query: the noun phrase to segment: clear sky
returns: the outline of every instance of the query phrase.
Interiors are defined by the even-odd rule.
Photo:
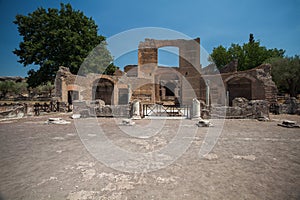
[[[0,40],[0,76],[26,76],[29,68],[24,66],[17,62],[18,58],[12,52],[18,45],[22,38],[18,34],[17,27],[13,22],[16,14],[21,14],[26,15],[39,7],[52,7],[60,8],[60,2],[71,3],[74,9],[83,11],[85,15],[93,18],[99,27],[99,34],[110,37],[123,31],[135,28],[150,27],[158,27],[171,29],[185,34],[193,38],[200,37],[202,46],[210,53],[214,47],[221,45],[228,47],[232,43],[243,43],[248,41],[249,33],[253,33],[256,40],[260,40],[261,44],[269,48],[281,48],[285,50],[287,56],[300,55],[300,0],[224,0],[172,0],[131,0],[103,0],[99,1],[95,0],[60,1],[56,0],[0,0],[0,31],[1,35]],[[119,65],[124,64],[136,64],[137,55],[133,54],[130,59],[118,63]]]

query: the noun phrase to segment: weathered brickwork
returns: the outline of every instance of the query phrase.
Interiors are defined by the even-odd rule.
[[[125,104],[136,99],[140,100],[143,103],[180,104],[186,105],[192,103],[192,99],[196,98],[212,105],[231,105],[232,100],[237,97],[243,97],[249,100],[266,100],[270,103],[276,102],[277,87],[272,80],[271,73],[271,66],[267,64],[262,65],[250,70],[244,71],[237,71],[237,60],[230,63],[219,73],[216,73],[215,66],[212,65],[202,69],[200,63],[200,38],[193,40],[162,40],[146,39],[138,45],[138,65],[129,65],[124,67],[124,72],[118,71],[113,76],[96,74],[89,74],[86,76],[78,76],[71,74],[67,68],[61,67],[56,76],[56,96],[62,101],[67,102],[71,99],[90,100],[102,99],[105,103],[114,105]],[[166,46],[174,46],[179,48],[179,67],[166,67],[158,66],[158,49]],[[210,98],[207,98],[208,93]],[[209,94],[207,90],[209,87]]]

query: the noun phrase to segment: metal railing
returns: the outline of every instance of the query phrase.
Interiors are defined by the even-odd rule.
[[[142,109],[142,111],[143,117],[148,116],[157,116],[176,117],[187,117],[187,119],[190,115],[190,110],[191,106],[189,105],[184,105],[180,106],[170,105],[152,104],[143,104]]]

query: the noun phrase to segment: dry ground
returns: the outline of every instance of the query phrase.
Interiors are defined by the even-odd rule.
[[[200,159],[198,153],[208,128],[198,128],[192,143],[188,150],[177,160],[172,165],[157,171],[146,173],[128,173],[111,169],[95,159],[85,148],[76,131],[73,120],[62,114],[60,117],[72,122],[66,125],[43,124],[50,116],[41,116],[0,122],[0,199],[22,199],[35,200],[52,199],[56,200],[65,199],[75,200],[82,199],[216,199],[300,199],[300,129],[290,129],[276,126],[283,119],[295,120],[300,124],[300,117],[287,115],[271,116],[272,120],[268,122],[261,122],[254,120],[226,120],[223,131],[214,148],[208,157]],[[160,148],[168,142],[172,135],[172,130],[178,126],[178,120],[168,120],[164,129],[169,135],[159,134],[148,139],[131,138],[127,135],[122,135],[113,118],[102,118],[98,121],[106,129],[108,138],[123,148],[128,148],[134,151],[145,152]],[[150,124],[146,119],[135,122],[140,126]]]

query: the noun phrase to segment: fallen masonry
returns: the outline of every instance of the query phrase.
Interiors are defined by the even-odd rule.
[[[296,121],[285,120],[281,123],[283,124],[278,124],[278,126],[280,126],[288,128],[300,128],[300,125],[297,125]]]
[[[44,123],[47,124],[61,124],[59,125],[64,124],[70,124],[71,122],[64,120],[60,118],[50,118]]]
[[[122,125],[132,126],[136,123],[131,120],[133,119],[123,119],[122,122],[121,126]]]
[[[200,119],[196,125],[199,127],[210,127],[214,125],[208,120]]]

